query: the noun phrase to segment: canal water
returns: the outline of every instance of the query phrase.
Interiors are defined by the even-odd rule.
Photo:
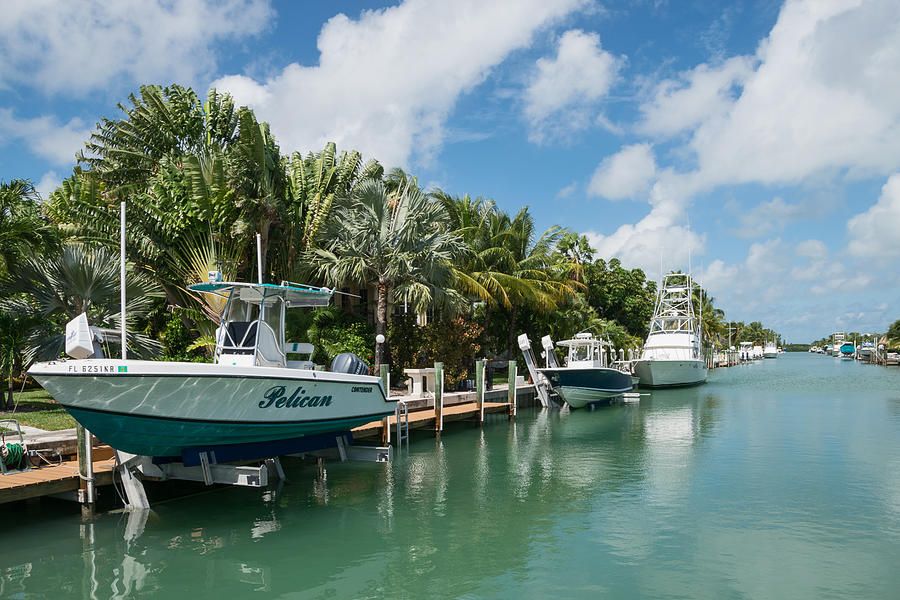
[[[106,513],[87,524],[66,504],[7,505],[0,533],[0,598],[511,598],[896,598],[900,592],[900,369],[859,364],[819,355],[787,354],[778,358],[711,372],[709,383],[697,388],[655,391],[639,403],[576,411],[522,410],[513,425],[496,415],[480,429],[470,423],[450,423],[441,440],[421,432],[392,464],[330,463],[322,480],[313,464],[285,461],[288,480],[279,490],[221,489],[156,504],[145,524],[122,513]]]

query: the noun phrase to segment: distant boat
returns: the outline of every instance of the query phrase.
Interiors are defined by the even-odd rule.
[[[750,361],[753,357],[753,346],[752,342],[740,342],[740,351],[739,349],[740,356],[741,361]]]
[[[763,353],[764,358],[777,358],[778,350],[777,345],[773,342],[766,342],[765,347]]]
[[[832,335],[831,355],[838,358],[841,354],[841,347],[845,341],[845,333],[839,332]]]
[[[841,358],[846,359],[851,359],[851,360],[855,358],[856,349],[853,343],[847,342],[840,346],[840,352]]]
[[[650,331],[640,357],[634,364],[634,372],[639,378],[641,387],[668,387],[694,385],[704,383],[707,378],[707,367],[702,355],[700,333],[697,319],[694,313],[692,298],[693,283],[690,274],[669,274],[664,277],[659,292],[653,317],[650,324]]]
[[[865,341],[860,344],[858,351],[858,355],[860,360],[867,361],[873,361],[875,357],[876,351],[875,342],[871,341]]]
[[[606,366],[603,355],[603,347],[611,344],[596,338],[590,333],[579,333],[572,339],[560,341],[558,345],[568,349],[565,366],[558,365],[552,352],[552,342],[547,335],[543,340],[545,348],[549,346],[546,356],[548,366],[538,370],[549,382],[553,390],[572,408],[581,408],[589,404],[611,399],[632,390],[633,386],[631,373]]]

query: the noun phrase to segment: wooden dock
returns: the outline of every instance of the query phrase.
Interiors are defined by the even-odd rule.
[[[479,378],[476,391],[440,393],[436,397],[404,396],[389,399],[405,404],[408,409],[408,429],[429,429],[439,433],[443,430],[444,423],[452,421],[471,420],[482,423],[485,414],[507,413],[513,419],[521,399],[534,400],[535,389],[532,384],[519,383],[511,390],[508,384],[500,384],[489,390],[481,388],[482,382]],[[396,433],[397,416],[389,416],[356,428],[351,431],[354,439],[361,440],[379,439],[382,445],[389,445]]]
[[[37,497],[78,491],[82,484],[79,474],[79,460],[67,460],[58,465],[35,468],[28,471],[0,476],[0,504]],[[94,449],[94,476],[96,485],[108,485],[112,483],[112,475],[115,465],[112,449],[107,446]]]
[[[354,439],[378,438],[383,440],[386,438],[385,425],[393,431],[396,426],[396,416],[389,416],[384,419],[372,422],[352,430]],[[480,411],[477,402],[444,405],[443,410],[443,422],[466,420],[478,418]],[[409,411],[409,429],[424,429],[438,430],[437,424],[440,417],[433,408]],[[484,413],[509,413],[509,404],[504,402],[484,402]]]

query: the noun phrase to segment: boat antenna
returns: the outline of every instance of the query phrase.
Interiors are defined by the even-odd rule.
[[[121,354],[122,360],[126,360],[127,356],[126,331],[126,289],[125,280],[126,276],[125,253],[125,242],[126,206],[125,201],[121,201],[120,206],[120,296]]]
[[[256,234],[257,256],[258,284],[263,284],[263,278],[262,265],[261,261],[262,259],[261,236],[259,233]]]

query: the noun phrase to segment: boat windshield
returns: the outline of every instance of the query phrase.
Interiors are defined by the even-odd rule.
[[[254,355],[256,363],[266,365],[285,365],[285,358],[283,347],[285,302],[283,296],[276,294],[260,294],[250,288],[234,288],[231,293],[223,315],[217,339],[216,359],[223,354],[236,355]]]
[[[594,344],[582,344],[580,345],[572,345],[570,359],[572,361],[588,361],[594,359]]]

